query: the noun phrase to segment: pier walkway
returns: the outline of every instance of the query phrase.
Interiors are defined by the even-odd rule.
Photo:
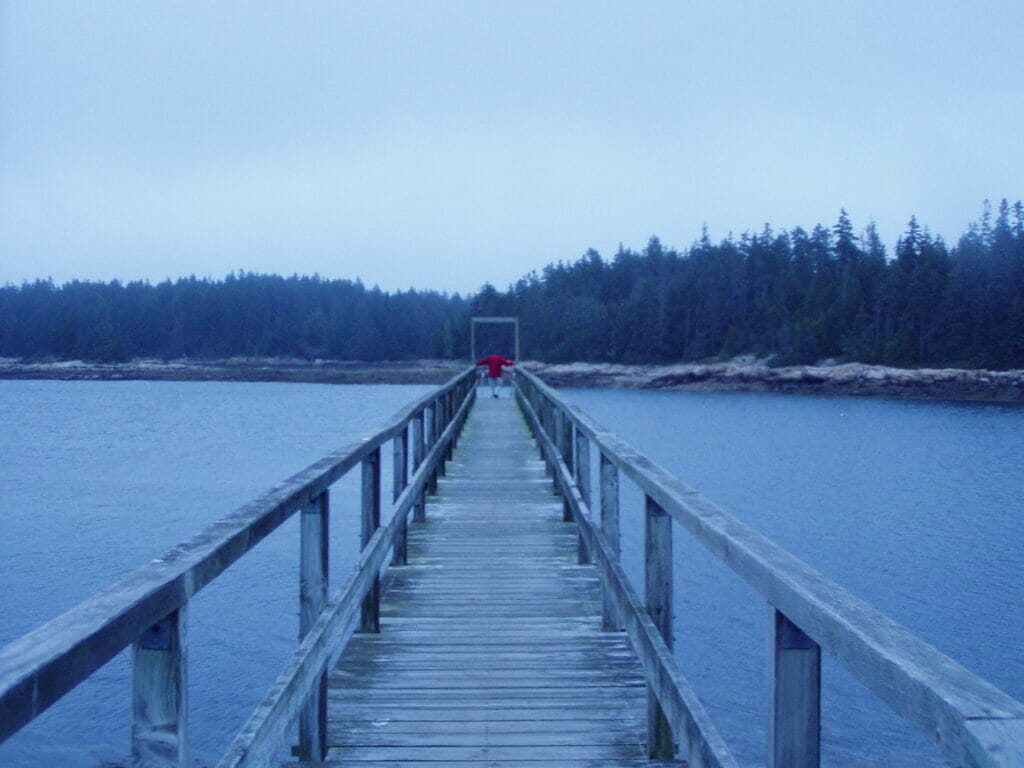
[[[328,760],[333,763],[363,766],[587,766],[668,765],[645,759],[646,688],[641,668],[624,633],[602,631],[600,580],[594,565],[578,565],[576,526],[563,522],[562,507],[514,400],[506,398],[479,397],[424,522],[409,527],[408,565],[390,570],[384,581],[379,634],[355,634],[330,678],[328,700]]]

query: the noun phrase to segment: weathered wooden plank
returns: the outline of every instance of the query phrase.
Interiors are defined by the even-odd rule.
[[[644,682],[635,670],[624,671],[619,675],[592,677],[569,672],[549,675],[535,674],[499,677],[484,674],[475,676],[413,674],[402,676],[393,675],[381,676],[377,670],[364,670],[358,674],[334,673],[329,686],[343,689],[358,688],[360,692],[371,693],[438,689],[438,695],[498,697],[509,696],[535,695],[541,691],[543,695],[596,697],[606,694],[612,696],[618,695],[622,688],[643,688]]]
[[[642,732],[643,722],[640,717],[588,720],[542,721],[531,712],[522,716],[530,719],[491,721],[487,720],[465,721],[455,718],[441,722],[433,721],[386,720],[337,722],[331,736],[332,742],[338,744],[365,744],[392,739],[396,736],[422,736],[435,745],[480,743],[486,739],[503,740],[505,736],[539,738],[550,744],[553,737],[577,737],[581,735],[598,743],[604,738],[619,743],[626,741],[636,743],[638,734]]]
[[[523,760],[523,754],[528,751],[533,760],[555,760],[588,758],[592,760],[612,760],[635,757],[636,745],[577,745],[559,746],[526,745],[520,746],[479,745],[471,747],[438,747],[428,750],[421,746],[391,747],[346,747],[332,748],[330,757],[355,762],[373,760],[384,760],[403,761],[422,759],[428,751],[430,759],[439,763],[449,764],[473,760]]]
[[[653,761],[643,758],[608,758],[596,759],[583,757],[578,759],[563,758],[556,760],[534,760],[524,763],[521,759],[507,760],[486,759],[482,760],[464,760],[448,763],[459,768],[521,768],[526,765],[530,768],[680,768],[679,762]],[[442,764],[434,760],[403,760],[399,762],[392,760],[365,760],[355,761],[346,756],[339,758],[331,758],[324,764],[330,766],[357,765],[361,768],[437,768]],[[300,768],[300,764],[290,763],[281,768]]]
[[[341,728],[332,732],[332,742],[343,751],[350,747],[420,748],[426,750],[443,747],[469,748],[522,747],[578,747],[637,746],[637,732],[610,727],[606,720],[600,724],[589,724],[586,730],[572,730],[562,727],[539,728],[536,723],[522,724],[515,730],[499,730],[481,727],[470,731],[440,732],[436,729],[396,732],[381,728],[360,730]]]
[[[563,701],[553,700],[533,702],[459,703],[402,702],[393,704],[378,701],[373,708],[374,720],[366,721],[367,712],[362,702],[336,702],[329,706],[331,727],[346,728],[364,722],[418,722],[434,725],[440,722],[471,725],[478,724],[488,725],[508,722],[525,723],[558,723],[564,726],[570,723],[589,723],[626,720],[637,723],[637,733],[642,734],[646,715],[643,703],[620,703],[618,707],[604,706],[598,711],[587,701]]]

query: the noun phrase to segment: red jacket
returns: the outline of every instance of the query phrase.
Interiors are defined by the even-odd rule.
[[[488,378],[499,378],[502,373],[502,367],[514,366],[514,362],[508,360],[500,355],[494,354],[483,358],[475,363],[477,366],[484,365],[488,366]]]

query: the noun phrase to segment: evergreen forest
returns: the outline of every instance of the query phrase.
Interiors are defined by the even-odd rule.
[[[1024,205],[1003,200],[994,210],[986,203],[981,216],[951,247],[912,217],[890,254],[872,224],[859,233],[844,210],[834,225],[775,232],[768,224],[761,231],[712,242],[706,231],[688,250],[669,250],[654,236],[640,252],[621,247],[609,260],[591,249],[577,260],[550,265],[502,291],[487,283],[474,297],[425,291],[385,292],[357,281],[244,273],[218,280],[189,278],[160,282],[72,282],[57,286],[50,280],[0,287],[0,356],[35,360],[74,359],[108,362],[142,357],[167,358],[280,357],[371,361],[468,357],[470,315],[519,315],[524,357],[551,362],[579,361],[637,363],[692,361],[749,354],[770,358],[774,364],[810,363],[830,359],[911,367],[1024,368]]]

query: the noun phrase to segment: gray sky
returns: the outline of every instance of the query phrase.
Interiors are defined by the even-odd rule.
[[[690,246],[706,221],[714,240],[746,230],[832,224],[844,205],[859,229],[874,219],[890,249],[910,214],[952,241],[979,215],[982,199],[1023,198],[1024,162],[1021,35],[1024,5],[1020,0],[804,2],[258,2],[0,0],[0,284],[38,277],[157,280],[195,273],[219,278],[233,269],[355,278],[392,290],[412,287],[467,292],[489,280],[500,288],[551,261],[575,259],[591,246],[609,258],[620,244],[641,249],[652,233],[678,249]]]

